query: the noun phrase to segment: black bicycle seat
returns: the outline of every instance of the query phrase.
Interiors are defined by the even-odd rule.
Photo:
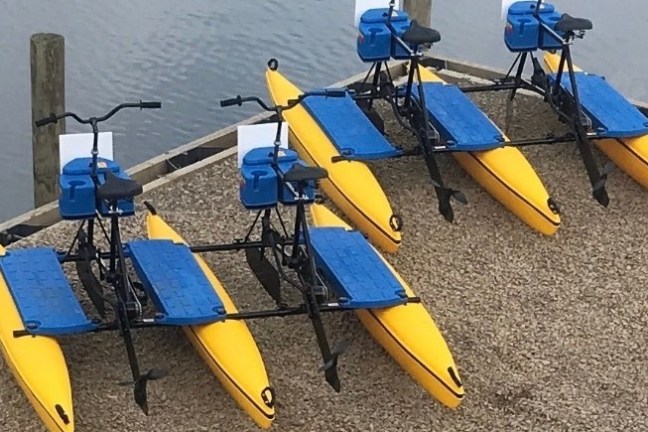
[[[415,45],[427,44],[431,44],[439,42],[441,38],[439,31],[426,27],[420,25],[414,20],[412,20],[409,29],[405,31],[401,38],[404,42]]]
[[[319,167],[307,167],[300,164],[293,164],[292,168],[284,174],[284,181],[289,182],[304,182],[313,181],[325,178],[329,175],[326,169]]]
[[[562,32],[570,32],[591,30],[593,28],[593,24],[590,20],[582,18],[575,18],[566,13],[561,16],[560,20],[556,24],[556,30]]]
[[[99,198],[106,200],[115,200],[132,198],[142,193],[143,189],[141,185],[135,181],[130,179],[124,179],[117,176],[111,171],[106,171],[106,179],[105,183],[98,187],[97,191]]]

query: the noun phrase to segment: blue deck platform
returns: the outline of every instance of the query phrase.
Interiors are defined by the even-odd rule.
[[[403,287],[361,233],[356,231],[348,231],[343,228],[331,227],[323,227],[309,229],[316,264],[330,284],[332,289],[341,297],[340,306],[353,309],[383,308],[406,303],[407,297]]]
[[[431,123],[439,133],[443,141],[449,150],[471,152],[488,150],[502,146],[506,143],[503,134],[466,94],[457,85],[438,82],[425,82],[423,86],[425,101]],[[420,105],[420,100],[417,89],[413,88],[412,95]]]
[[[609,84],[603,77],[585,72],[575,72],[576,82],[583,111],[591,118],[594,128],[601,137],[622,138],[638,136],[648,134],[648,119],[620,93]],[[571,82],[568,74],[564,73],[561,79],[561,87],[573,96]],[[550,79],[551,83],[555,84],[556,74],[551,74]]]
[[[131,259],[145,289],[162,315],[157,321],[162,324],[173,325],[200,325],[225,319],[225,310],[222,302],[187,246],[167,240],[135,240],[127,244]]]
[[[366,116],[348,93],[345,97],[334,97],[314,96],[304,99],[302,104],[322,129],[341,154],[348,159],[361,160],[370,160],[383,159],[397,156],[401,154],[381,133]]]
[[[87,316],[82,309],[62,268],[54,249],[45,247],[10,250],[0,259],[0,269],[24,324],[28,332],[37,335],[48,335],[53,336],[88,332],[97,327]]]

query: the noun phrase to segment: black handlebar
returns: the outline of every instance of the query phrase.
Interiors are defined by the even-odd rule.
[[[50,115],[49,117],[43,118],[36,121],[35,120],[35,124],[37,127],[41,127],[48,124],[57,122],[58,118],[54,115]]]
[[[347,89],[327,89],[325,92],[325,96],[334,97],[345,97],[347,93]]]
[[[107,114],[101,117],[91,117],[86,119],[80,118],[77,114],[70,112],[63,113],[58,115],[52,114],[48,117],[42,118],[34,122],[37,127],[41,127],[51,123],[55,123],[59,120],[66,117],[71,117],[81,124],[95,124],[107,120],[122,109],[127,108],[154,109],[162,108],[161,102],[145,102],[141,101],[138,103],[127,103],[121,104],[115,107]]]
[[[240,106],[246,102],[255,102],[265,110],[268,111],[278,112],[280,110],[284,111],[293,108],[306,98],[312,96],[337,97],[345,97],[347,93],[347,89],[326,89],[323,91],[317,91],[307,92],[299,95],[297,99],[292,99],[288,100],[288,104],[283,106],[279,105],[272,107],[268,106],[264,101],[257,97],[242,97],[239,95],[234,98],[226,99],[220,101],[220,107],[226,107],[236,105]]]
[[[226,107],[230,106],[235,105],[241,106],[243,101],[240,95],[239,95],[235,98],[234,98],[223,100],[220,101],[220,106],[222,107]]]
[[[160,109],[162,105],[161,102],[141,102],[141,108],[144,109]]]

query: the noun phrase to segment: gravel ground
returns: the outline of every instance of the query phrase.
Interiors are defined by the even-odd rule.
[[[646,192],[618,170],[609,176],[610,208],[604,209],[591,198],[589,184],[575,145],[561,144],[523,149],[563,211],[563,226],[553,239],[535,234],[485,193],[446,155],[439,160],[449,184],[467,193],[469,206],[455,205],[456,223],[448,224],[436,211],[436,201],[421,158],[385,161],[371,165],[396,209],[405,219],[404,242],[399,254],[388,258],[422,298],[449,343],[467,390],[465,402],[455,411],[444,408],[425,393],[373,342],[353,314],[326,315],[326,327],[332,341],[351,335],[353,344],[341,360],[342,393],[336,395],[317,371],[319,356],[313,332],[306,317],[249,321],[278,397],[275,431],[426,431],[433,430],[492,431],[576,431],[647,430],[648,400],[645,337],[648,272],[645,268],[647,227],[645,213]],[[131,399],[131,389],[116,384],[130,376],[123,346],[116,333],[63,338],[61,344],[68,360],[73,387],[78,431],[196,431],[257,430],[224,391],[178,329],[150,329],[136,332],[136,344],[142,366],[168,368],[171,376],[150,385],[150,416],[144,416]],[[249,216],[238,203],[235,159],[227,160],[143,196],[191,243],[226,242],[243,233]],[[240,309],[273,306],[246,267],[242,253],[204,254]],[[41,424],[0,359],[0,431],[41,431]],[[540,100],[521,96],[516,104],[511,138],[564,131]],[[61,222],[23,242],[66,246],[75,225]],[[474,95],[474,99],[501,126],[503,121],[504,95]],[[126,238],[143,235],[143,212],[123,227]],[[387,122],[388,133],[393,141],[404,144],[413,142],[394,122]]]

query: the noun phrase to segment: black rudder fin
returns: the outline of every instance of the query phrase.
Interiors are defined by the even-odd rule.
[[[160,369],[151,369],[145,374],[140,376],[135,382],[129,381],[120,383],[120,385],[126,386],[127,385],[134,385],[134,397],[135,401],[145,414],[148,415],[147,386],[148,381],[161,379],[168,375],[167,371]]]

